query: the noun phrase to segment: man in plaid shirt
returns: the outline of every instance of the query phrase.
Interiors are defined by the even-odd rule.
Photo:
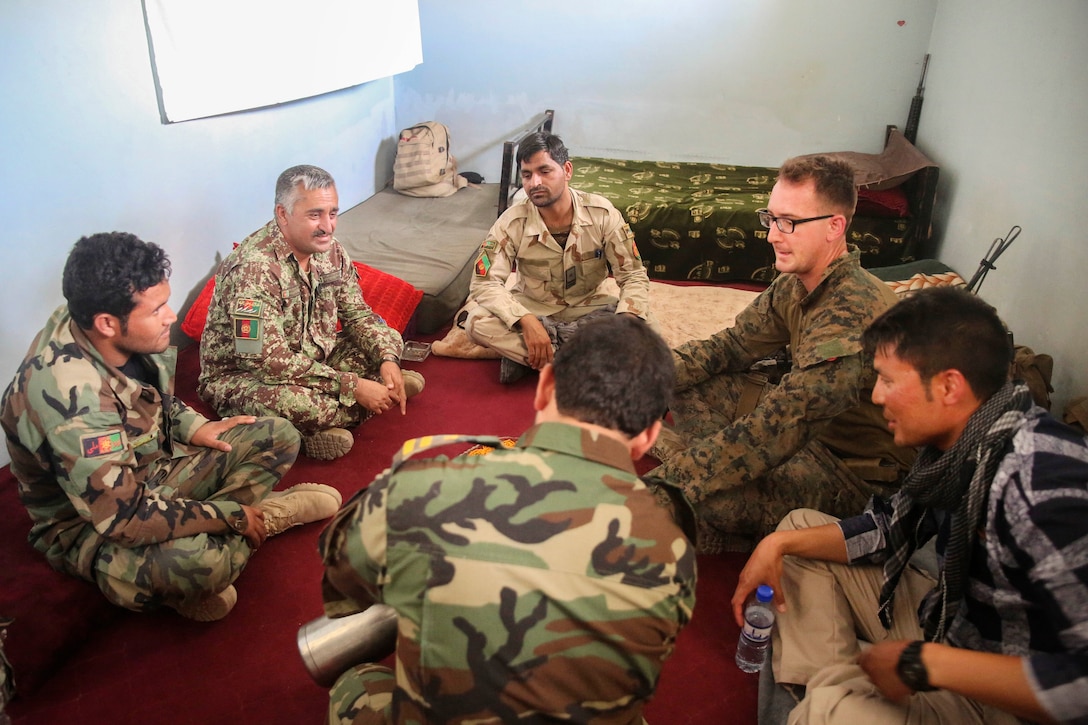
[[[732,603],[739,624],[747,595],[762,582],[774,586],[779,616],[773,639],[773,677],[804,697],[790,715],[790,723],[1016,723],[1022,721],[1088,723],[1088,439],[1035,406],[1025,384],[1007,381],[1011,352],[1005,329],[993,308],[963,290],[944,288],[922,291],[896,305],[873,322],[862,340],[875,357],[878,380],[873,393],[899,445],[921,446],[919,456],[901,490],[889,500],[874,498],[863,514],[839,521],[809,509],[792,512],[756,549],[742,573]],[[916,550],[935,536],[937,581],[909,564]]]

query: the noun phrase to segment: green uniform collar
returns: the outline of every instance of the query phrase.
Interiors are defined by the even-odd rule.
[[[522,448],[533,447],[557,452],[582,458],[634,474],[635,468],[628,448],[618,441],[608,436],[600,435],[580,426],[561,423],[542,423],[529,428],[519,439],[517,445]]]

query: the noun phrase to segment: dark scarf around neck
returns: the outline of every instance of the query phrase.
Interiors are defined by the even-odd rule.
[[[922,619],[926,641],[942,641],[964,595],[974,532],[980,524],[991,483],[1012,437],[1034,403],[1026,384],[1009,382],[974,411],[956,443],[944,452],[930,446],[923,448],[901,488],[889,526],[888,558],[884,564],[885,581],[879,596],[879,616],[886,629],[891,627],[894,591],[911,556],[917,547],[917,531],[927,509],[941,509],[952,513],[952,529],[938,583],[923,602]]]

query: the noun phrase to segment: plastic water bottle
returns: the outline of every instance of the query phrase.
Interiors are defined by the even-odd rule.
[[[772,603],[774,592],[772,587],[764,584],[759,586],[746,604],[744,614],[745,621],[738,641],[735,660],[739,669],[748,673],[754,673],[760,671],[765,662],[770,642],[770,638],[775,616]]]

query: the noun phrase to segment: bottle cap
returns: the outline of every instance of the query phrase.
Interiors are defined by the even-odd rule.
[[[774,590],[771,586],[764,584],[758,587],[756,591],[756,596],[758,601],[765,603],[771,602],[773,599]]]

